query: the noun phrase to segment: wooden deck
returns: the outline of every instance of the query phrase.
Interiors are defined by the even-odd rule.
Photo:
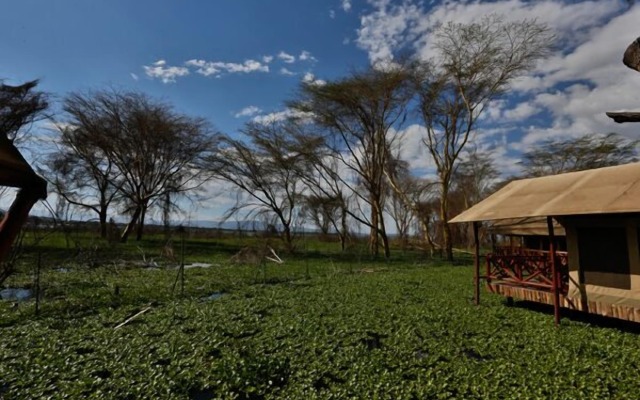
[[[635,322],[640,322],[640,309],[628,306],[589,301],[584,304],[578,299],[571,299],[560,293],[560,304],[562,308],[586,312],[592,314],[615,318]],[[516,299],[535,302],[545,304],[553,305],[553,295],[550,291],[518,286],[508,282],[494,282],[486,284],[489,292]]]
[[[545,304],[554,305],[553,284],[550,252],[544,251],[509,247],[495,248],[493,253],[486,255],[486,268],[485,275],[481,277],[486,283],[489,291],[506,297]],[[578,298],[567,298],[569,284],[568,269],[568,256],[566,252],[556,252],[556,264],[559,269],[558,293],[559,297],[559,307],[609,317],[636,322],[640,322],[640,309],[627,305],[606,303],[595,301],[587,301],[583,302]]]

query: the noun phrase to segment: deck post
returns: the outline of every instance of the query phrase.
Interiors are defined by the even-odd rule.
[[[479,305],[480,301],[480,254],[479,237],[478,233],[479,229],[479,222],[474,221],[473,224],[474,250],[474,283],[475,287],[474,294],[474,301],[475,305]]]
[[[552,275],[552,288],[554,307],[554,320],[555,326],[558,326],[560,322],[560,312],[559,289],[559,283],[557,267],[556,262],[555,243],[555,238],[553,224],[553,219],[550,215],[547,218],[547,224],[549,236],[549,253],[551,265]]]

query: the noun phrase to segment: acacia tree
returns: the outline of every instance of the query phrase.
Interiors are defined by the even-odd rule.
[[[618,165],[637,161],[637,147],[640,140],[629,140],[613,132],[605,135],[589,134],[577,138],[549,140],[544,142],[538,147],[524,153],[520,164],[523,168],[525,177],[535,177],[596,168]]]
[[[326,83],[322,85],[315,83],[302,83],[299,99],[289,104],[295,109],[313,114],[314,122],[326,130],[324,145],[330,149],[333,158],[339,160],[346,171],[332,176],[358,198],[358,204],[367,206],[348,211],[350,216],[358,222],[370,228],[369,241],[370,250],[373,255],[378,255],[381,240],[385,256],[390,257],[390,248],[383,215],[384,209],[385,184],[384,166],[390,156],[391,146],[398,136],[395,128],[402,124],[406,116],[406,108],[413,94],[406,69],[400,68],[389,68],[384,70],[372,68],[360,73],[355,73],[350,77]]]
[[[432,255],[436,247],[432,232],[433,212],[431,205],[433,201],[433,190],[435,182],[413,176],[410,171],[409,164],[396,155],[385,164],[384,172],[391,191],[391,209],[390,213],[394,219],[400,237],[406,241],[408,237],[408,229],[412,221],[418,222],[421,238],[426,244]]]
[[[59,136],[55,150],[47,156],[45,174],[59,196],[72,205],[96,213],[99,221],[101,238],[107,238],[109,209],[117,197],[120,183],[118,170],[103,148],[104,135],[111,130],[110,121],[104,108],[108,106],[108,97],[100,95],[89,97],[74,93],[66,97],[63,104],[64,120],[56,125]]]
[[[473,148],[470,152],[466,153],[458,165],[452,179],[452,185],[449,197],[450,209],[455,213],[461,212],[481,201],[495,189],[500,174],[494,165],[492,152],[483,152]],[[473,247],[473,228],[471,224],[462,224],[454,227],[454,236],[459,243],[463,243],[468,247]]]
[[[350,216],[357,215],[350,208],[354,196],[348,196],[349,187],[344,184],[340,168],[342,163],[325,143],[326,137],[314,131],[314,126],[307,124],[298,125],[297,134],[291,137],[297,142],[296,147],[300,149],[303,156],[303,160],[298,173],[305,185],[305,198],[312,200],[304,205],[310,209],[321,208],[313,213],[312,220],[321,219],[321,224],[333,229],[338,235],[341,245],[341,250],[344,251],[351,237],[348,222]]]
[[[489,152],[482,152],[474,149],[466,155],[465,159],[460,162],[453,176],[452,182],[453,184],[453,192],[461,197],[461,203],[465,210],[477,203],[489,195],[496,182],[500,175],[493,162],[493,155]]]
[[[422,63],[418,76],[419,80],[420,113],[427,131],[424,143],[435,163],[440,185],[440,204],[439,217],[442,224],[444,246],[448,261],[453,259],[451,232],[447,222],[449,218],[449,194],[453,177],[459,158],[487,105],[493,100],[506,93],[513,79],[534,67],[537,61],[549,52],[552,36],[547,27],[532,20],[505,22],[498,16],[493,15],[474,23],[464,24],[451,22],[438,29],[434,35],[434,46],[437,56],[431,61]]]
[[[185,193],[199,188],[208,176],[197,166],[199,159],[215,148],[215,137],[206,121],[177,113],[168,105],[154,100],[142,93],[105,90],[82,94],[76,93],[69,96],[64,105],[68,115],[67,128],[62,130],[62,154],[52,156],[57,171],[66,173],[73,186],[65,189],[65,195],[80,206],[99,212],[101,223],[106,221],[106,209],[117,192],[132,217],[121,235],[121,241],[126,242],[133,228],[137,227],[137,240],[142,238],[146,213],[156,199],[165,197],[166,193]],[[78,200],[79,196],[86,195],[90,186],[97,194],[99,207],[91,208],[94,204]],[[70,193],[77,188],[76,194]]]
[[[303,186],[297,172],[302,159],[300,151],[294,147],[289,139],[289,126],[287,121],[274,121],[265,124],[249,122],[243,131],[248,141],[237,140],[224,135],[220,141],[220,151],[212,155],[205,160],[206,167],[215,178],[231,184],[241,192],[236,203],[225,215],[225,219],[245,211],[251,216],[265,217],[275,228],[277,224],[282,230],[282,238],[289,252],[294,250],[294,234],[293,229],[297,208],[301,203]]]
[[[332,220],[335,220],[335,216],[339,211],[340,206],[339,204],[340,200],[334,197],[320,196],[312,194],[304,195],[304,203],[302,211],[304,217],[312,222],[319,230],[322,235],[328,236],[332,227]]]
[[[409,230],[414,220],[415,215],[410,208],[406,207],[403,198],[395,192],[392,192],[388,200],[386,208],[387,212],[392,218],[394,222],[398,238],[403,248],[406,248],[409,242]]]

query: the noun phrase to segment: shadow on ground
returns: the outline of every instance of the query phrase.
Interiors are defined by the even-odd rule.
[[[588,324],[599,327],[616,329],[625,332],[636,334],[640,334],[640,323],[623,320],[616,318],[592,314],[580,311],[561,308],[561,318]],[[554,306],[528,301],[515,301],[512,307],[519,308],[541,313],[546,314],[552,317],[554,313]],[[553,323],[552,318],[549,323]]]

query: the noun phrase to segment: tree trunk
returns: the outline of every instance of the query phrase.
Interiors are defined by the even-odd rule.
[[[443,183],[440,204],[440,219],[442,224],[443,234],[444,247],[447,261],[453,261],[453,247],[450,228],[448,224],[448,185]]]
[[[165,240],[168,240],[170,237],[170,229],[171,229],[170,225],[171,203],[171,196],[170,192],[166,192],[163,207],[163,224]]]
[[[108,235],[107,215],[107,211],[106,207],[101,207],[99,214],[100,234],[101,238],[103,239],[107,239]]]
[[[122,243],[126,243],[130,234],[135,226],[137,222],[141,212],[141,207],[137,206],[132,216],[130,221],[125,228],[121,236],[120,241]]]
[[[141,208],[141,210],[138,224],[137,226],[136,241],[141,241],[143,236],[145,220],[145,218],[147,210],[147,205],[143,204]]]
[[[430,253],[430,257],[433,258],[435,250],[437,247],[431,234],[429,230],[431,228],[429,227],[431,220],[431,218],[427,216],[426,218],[421,218],[420,221],[422,226],[423,232],[423,238],[427,245]]]
[[[378,218],[378,213],[374,206],[375,202],[371,202],[371,219],[370,236],[369,241],[370,253],[376,258],[379,254],[379,244],[378,227],[379,223]]]
[[[288,253],[292,253],[294,248],[293,244],[293,240],[290,227],[288,225],[284,225],[283,233],[284,235],[285,242],[287,249]]]
[[[346,243],[349,233],[348,234],[347,217],[347,213],[343,210],[342,209],[341,222],[341,230],[340,234],[341,246],[342,253],[346,250]]]
[[[378,206],[377,209],[378,209],[379,227],[380,225],[379,233],[383,243],[384,254],[386,259],[390,258],[390,246],[388,238],[386,231],[386,227],[384,221],[384,217],[382,213],[382,207]]]

